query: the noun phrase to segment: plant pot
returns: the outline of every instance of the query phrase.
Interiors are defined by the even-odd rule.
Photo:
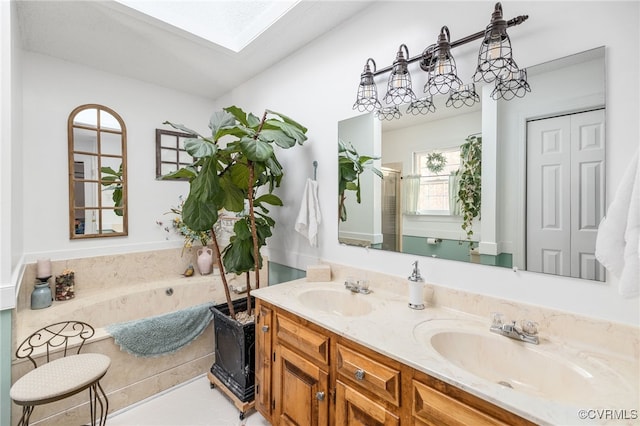
[[[254,400],[255,370],[255,322],[243,324],[229,317],[229,310],[227,304],[223,303],[210,308],[214,318],[215,348],[215,360],[210,372],[221,382],[242,402],[246,402]],[[246,297],[233,302],[235,312],[246,311],[247,305]],[[254,306],[252,297],[252,306]]]

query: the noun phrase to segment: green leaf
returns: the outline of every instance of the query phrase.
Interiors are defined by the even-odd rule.
[[[283,206],[283,202],[280,198],[273,194],[264,194],[254,200],[254,204],[257,205],[264,203],[276,206]]]
[[[209,158],[198,175],[190,182],[190,192],[185,202],[183,209],[183,220],[188,227],[195,231],[209,231],[218,218],[218,210],[220,210],[224,194],[221,190],[218,176],[216,170],[214,158]]]
[[[197,138],[189,138],[184,141],[184,148],[192,157],[197,158],[209,157],[215,155],[217,151],[217,146],[213,143],[209,141],[203,139]]]
[[[221,129],[235,126],[236,122],[235,121],[234,116],[223,110],[221,111],[217,111],[212,114],[209,121],[209,128],[211,129],[213,138],[217,141],[219,138],[218,134]]]
[[[268,159],[273,154],[273,150],[272,146],[268,143],[260,140],[254,140],[250,138],[243,138],[240,143],[243,151],[248,159],[252,161],[264,161]]]
[[[270,125],[280,129],[285,135],[293,139],[294,139],[294,143],[303,144],[303,142],[307,140],[307,136],[305,135],[306,129],[303,131],[297,127],[288,123],[272,119],[265,122]]]
[[[234,184],[232,177],[228,174],[225,174],[220,180],[220,184],[224,202],[222,204],[225,209],[232,212],[241,212],[244,208],[245,192],[241,188]]]
[[[251,240],[241,240],[236,238],[225,248],[223,256],[223,263],[226,271],[238,274],[254,270],[255,264],[253,253],[253,245]]]
[[[234,185],[235,185],[242,189],[245,193],[248,189],[249,170],[246,163],[239,163],[237,162],[230,166],[227,174],[228,174]]]
[[[279,116],[283,121],[299,129],[302,133],[306,133],[308,129],[295,121],[287,116],[283,114],[270,110],[266,110],[267,113]]]
[[[277,130],[263,129],[259,135],[259,139],[266,142],[273,142],[282,148],[287,149],[292,147],[296,145],[296,140],[288,136],[281,131]]]
[[[161,176],[159,179],[162,180],[186,179],[191,180],[197,176],[197,172],[192,166],[188,166]]]
[[[105,167],[101,167],[101,173],[118,177],[120,176],[120,173],[119,173],[115,171],[110,167],[108,166],[103,166]],[[104,177],[103,178],[104,180]]]
[[[197,136],[201,138],[205,138],[202,136],[197,132],[184,126],[185,125],[169,122],[170,121],[166,121],[162,124],[173,126],[172,127],[183,132],[187,133],[191,135]]]
[[[267,169],[268,169],[270,174],[277,177],[281,177],[283,174],[283,170],[281,165],[278,161],[274,154],[273,156],[266,160],[264,164]]]
[[[248,127],[251,127],[248,122],[246,113],[240,108],[235,106],[231,106],[229,107],[223,108],[223,110],[230,114],[239,122],[244,125]]]

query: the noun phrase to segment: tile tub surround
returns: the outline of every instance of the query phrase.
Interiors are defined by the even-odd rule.
[[[599,320],[430,285],[425,290],[426,310],[418,311],[407,308],[408,288],[405,277],[397,277],[331,264],[333,279],[330,283],[312,282],[302,279],[255,291],[253,295],[387,356],[475,395],[537,423],[558,425],[585,424],[578,416],[579,410],[600,409],[625,410],[630,417],[639,412],[640,393],[638,379],[640,372],[639,350],[640,328]],[[539,323],[540,344],[535,349],[569,356],[570,361],[593,368],[601,379],[590,388],[584,389],[585,397],[577,396],[570,402],[562,402],[522,393],[478,377],[455,366],[426,345],[414,338],[414,328],[432,319],[462,319],[461,323],[473,323],[476,330],[501,338],[489,333],[490,313],[495,311],[503,313],[506,320],[530,319]],[[372,312],[359,316],[346,317],[312,309],[300,303],[297,295],[304,290],[330,287],[344,290],[343,283],[347,276],[369,279],[373,293],[369,295],[355,295],[367,299],[373,306]],[[637,420],[615,420],[611,424],[634,424]],[[609,424],[605,420],[586,424]],[[563,384],[559,381],[557,387],[562,390]]]
[[[58,274],[67,267],[76,270],[76,297],[67,301],[53,301],[52,307],[31,311],[29,299],[35,277],[36,263],[26,265],[16,309],[12,310],[13,322],[13,351],[34,330],[46,325],[67,319],[86,321],[96,328],[96,334],[84,348],[82,352],[98,352],[110,356],[113,362],[102,383],[109,398],[109,412],[116,411],[157,393],[207,372],[214,361],[213,326],[209,328],[193,342],[176,353],[154,358],[138,358],[122,351],[104,329],[106,325],[170,312],[207,302],[223,303],[225,298],[220,276],[216,273],[204,276],[183,277],[182,273],[191,261],[187,252],[181,257],[181,249],[167,250],[52,262],[53,275]],[[81,424],[88,416],[87,395],[83,394],[77,397],[38,407],[31,418],[36,421],[47,417],[46,424]],[[30,364],[14,360],[12,367],[12,381],[16,380],[30,369]],[[230,285],[244,284],[244,278],[231,274],[227,277]],[[261,283],[268,283],[267,268],[261,270]],[[21,411],[13,405],[13,416]],[[169,287],[174,291],[170,297],[166,292]],[[232,293],[233,298],[245,297]]]

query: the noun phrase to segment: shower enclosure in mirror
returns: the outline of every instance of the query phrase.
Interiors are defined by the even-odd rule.
[[[351,200],[348,220],[339,224],[339,239],[342,243],[413,254],[443,258],[600,281],[604,281],[604,270],[594,257],[597,228],[605,210],[605,80],[605,48],[601,47],[527,68],[531,90],[524,98],[507,101],[491,99],[489,87],[480,87],[482,102],[471,107],[448,108],[444,105],[446,97],[434,98],[437,112],[419,116],[404,115],[401,119],[382,122],[369,113],[338,122],[339,139],[354,145],[359,152],[381,157],[373,165],[385,171],[385,176],[401,176],[400,189],[370,173],[361,174],[362,202],[358,204]],[[462,228],[462,219],[456,194],[460,186],[456,179],[460,148],[471,137],[481,138],[481,215],[473,221],[471,239]]]
[[[71,239],[122,236],[128,234],[127,202],[126,133],[125,124],[120,116],[110,108],[94,104],[78,106],[70,115],[68,121],[69,200],[69,226]]]

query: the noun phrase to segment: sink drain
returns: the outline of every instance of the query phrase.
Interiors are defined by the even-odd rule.
[[[500,385],[513,389],[513,387],[509,382],[503,381],[498,381],[497,383]]]

